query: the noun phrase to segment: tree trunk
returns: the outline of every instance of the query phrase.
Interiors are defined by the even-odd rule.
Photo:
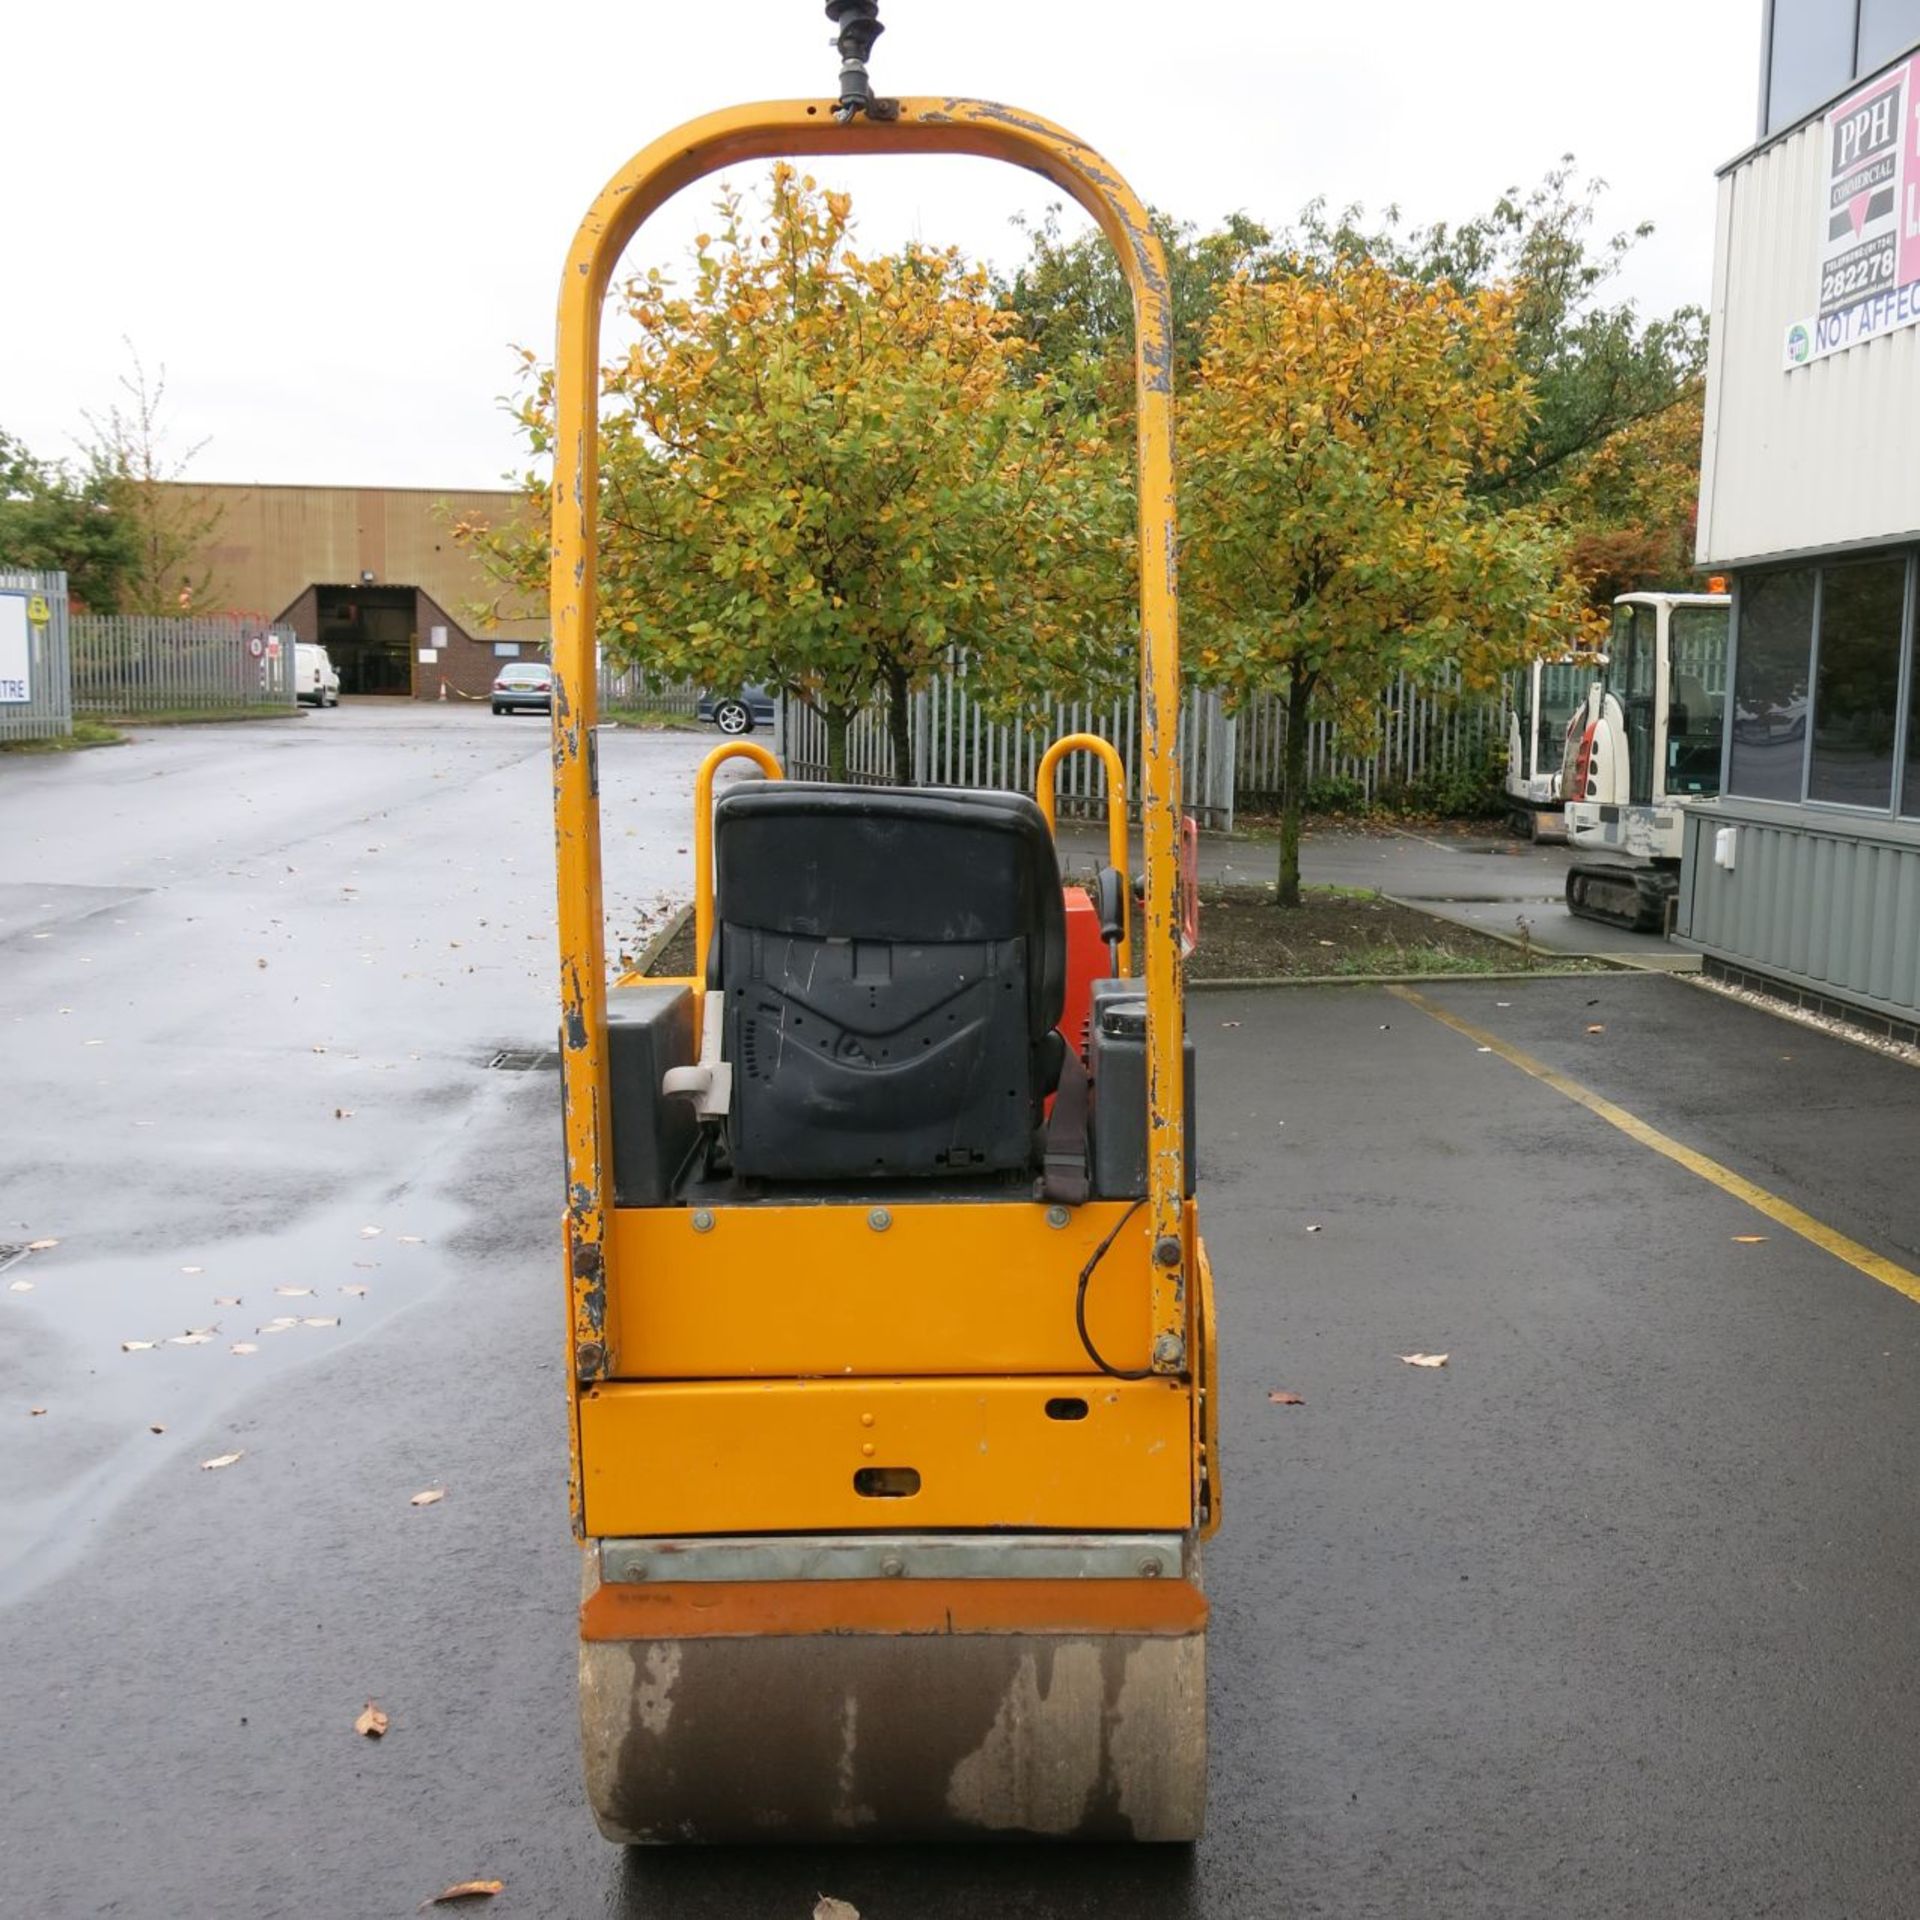
[[[888,722],[893,765],[893,782],[900,786],[912,785],[913,774],[910,729],[910,695],[909,676],[903,667],[889,661],[884,669],[888,703]]]
[[[829,704],[824,710],[827,739],[827,769],[829,782],[844,783],[848,776],[848,742],[853,713],[850,707]]]
[[[1277,905],[1285,908],[1301,906],[1300,865],[1300,843],[1307,754],[1307,719],[1311,690],[1311,680],[1296,670],[1291,675],[1287,701]]]

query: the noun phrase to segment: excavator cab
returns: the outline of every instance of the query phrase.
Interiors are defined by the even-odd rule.
[[[1661,930],[1677,887],[1682,834],[1679,803],[1719,793],[1723,769],[1730,600],[1723,594],[1624,594],[1616,602],[1606,664],[1567,726],[1561,781],[1569,840],[1591,856],[1569,870],[1566,898],[1575,914],[1642,931]]]
[[[1220,1519],[1211,1281],[1193,1196],[1191,1053],[1184,1027],[1182,882],[1168,280],[1145,208],[1098,154],[1034,115],[979,101],[875,98],[864,65],[878,26],[871,0],[829,0],[843,37],[840,97],[732,108],[669,132],[619,171],[582,223],[561,284],[552,594],[572,1517],[582,1550],[580,1709],[587,1796],[603,1832],[623,1843],[1015,1835],[1187,1842],[1201,1830],[1206,1780],[1204,1540]],[[1035,795],[788,782],[775,755],[743,739],[708,755],[693,792],[694,967],[684,979],[607,979],[594,727],[599,309],[622,248],[668,195],[721,167],[767,157],[857,153],[985,154],[1039,171],[1082,202],[1113,241],[1135,302],[1141,584],[1141,901],[1130,882],[1124,770],[1109,744],[1077,735],[1049,751]],[[1108,766],[1109,863],[1089,890],[1064,885],[1055,846],[1053,776],[1063,754],[1084,749]],[[716,784],[741,756],[764,777]]]

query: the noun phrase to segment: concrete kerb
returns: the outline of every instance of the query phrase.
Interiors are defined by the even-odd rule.
[[[1571,954],[1555,952],[1556,962],[1578,960],[1586,965],[1622,972],[1668,975],[1688,975],[1699,972],[1698,955],[1682,955],[1676,963],[1665,964],[1623,953],[1597,953]],[[1467,927],[1433,911],[1432,902],[1382,892],[1381,898],[1423,915],[1441,926],[1469,932],[1522,953],[1549,951],[1491,927]],[[1553,971],[1567,973],[1581,970],[1560,965],[1553,969],[1534,969],[1538,972]],[[1500,976],[1480,975],[1483,979]]]
[[[627,971],[639,975],[647,975],[655,962],[674,940],[692,917],[694,910],[693,902],[687,902],[672,912],[660,928],[648,940]]]

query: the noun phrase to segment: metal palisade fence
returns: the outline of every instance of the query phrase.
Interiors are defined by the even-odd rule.
[[[1462,694],[1453,674],[1422,684],[1402,677],[1379,700],[1372,751],[1363,754],[1346,751],[1332,722],[1314,721],[1308,730],[1307,790],[1338,780],[1360,802],[1484,764],[1505,747],[1509,703],[1506,693]],[[1106,704],[1060,703],[1046,727],[994,721],[968,694],[962,678],[948,673],[914,695],[910,724],[914,784],[1032,790],[1040,758],[1051,740],[1076,730],[1100,734],[1118,746],[1127,767],[1129,807],[1138,812],[1138,725],[1134,698]],[[1280,804],[1286,719],[1279,701],[1260,697],[1232,714],[1218,694],[1192,688],[1181,706],[1178,742],[1185,808],[1207,829],[1231,830],[1238,812],[1272,810]],[[776,747],[792,778],[825,779],[827,768],[825,723],[818,714],[792,699],[781,701]],[[874,708],[856,717],[848,742],[849,778],[878,783],[893,779],[893,759],[884,709]],[[1058,802],[1063,815],[1098,813],[1103,805],[1104,775],[1089,756],[1075,755],[1058,769]]]
[[[76,711],[129,717],[262,710],[292,711],[296,703],[294,630],[243,619],[76,615],[72,622],[73,701]]]
[[[637,709],[689,718],[695,715],[700,690],[692,681],[652,682],[640,667],[618,666],[603,658],[598,670],[598,702],[601,710]]]
[[[1105,705],[1071,701],[1055,705],[1048,726],[995,721],[968,692],[961,676],[947,673],[913,695],[910,725],[914,785],[997,788],[1032,792],[1040,759],[1053,740],[1071,732],[1095,732],[1115,744],[1126,764],[1130,807],[1137,809],[1139,736],[1136,695]],[[1215,695],[1194,689],[1182,704],[1178,731],[1185,806],[1202,825],[1226,829],[1233,824],[1233,724]],[[811,709],[789,699],[781,701],[777,750],[791,777],[816,780],[828,777],[825,721]],[[848,741],[848,776],[857,782],[886,783],[895,777],[885,709],[873,708],[855,717]],[[1102,811],[1105,777],[1090,755],[1073,755],[1058,770],[1057,801],[1063,815]]]
[[[1445,669],[1426,682],[1401,675],[1376,703],[1372,751],[1362,754],[1347,750],[1331,720],[1309,722],[1305,779],[1308,792],[1336,781],[1367,805],[1385,794],[1484,764],[1490,756],[1504,752],[1511,701],[1508,690],[1475,695],[1462,691],[1457,670]],[[1236,802],[1242,809],[1275,810],[1281,802],[1287,722],[1282,702],[1267,697],[1250,702],[1239,715],[1235,773]]]
[[[69,654],[69,609],[66,574],[59,572],[0,571],[0,742],[66,738],[72,730]]]

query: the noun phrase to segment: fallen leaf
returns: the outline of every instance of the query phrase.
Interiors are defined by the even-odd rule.
[[[157,1343],[152,1341],[138,1340],[130,1340],[121,1342],[121,1351],[126,1352],[149,1350],[155,1347]]]
[[[274,1289],[276,1295],[287,1297],[296,1297],[311,1296],[314,1292],[313,1288],[304,1286],[280,1285]]]
[[[305,1318],[302,1323],[307,1326],[321,1328],[336,1327],[341,1324],[338,1317],[326,1317],[315,1316]]]
[[[252,1342],[238,1342],[231,1344],[230,1352],[239,1355],[255,1354],[258,1350],[257,1344]]]
[[[1411,1353],[1398,1356],[1404,1363],[1417,1367],[1436,1368],[1446,1366],[1450,1356],[1446,1354]]]
[[[1757,1244],[1764,1243],[1769,1236],[1755,1234],[1732,1235],[1733,1243],[1738,1244]]]
[[[812,1914],[812,1920],[862,1920],[858,1910],[849,1903],[833,1897],[820,1895]]]
[[[364,1736],[377,1739],[383,1736],[388,1729],[390,1716],[374,1702],[369,1700],[360,1716],[354,1721],[354,1730]]]
[[[369,1290],[366,1285],[359,1283],[348,1283],[341,1286],[340,1291],[344,1294],[357,1297],[363,1297],[367,1295]]]
[[[410,1504],[415,1507],[425,1507],[440,1502],[444,1497],[444,1489],[435,1488],[424,1490],[411,1497]]]
[[[1303,1397],[1280,1389],[1269,1392],[1268,1399],[1270,1403],[1280,1405],[1305,1405]]]
[[[453,1884],[421,1905],[420,1912],[433,1905],[448,1904],[467,1900],[492,1897],[503,1890],[504,1882],[497,1880],[484,1880],[476,1879]]]
[[[200,1463],[201,1470],[216,1470],[226,1468],[243,1458],[243,1450],[208,1459]]]
[[[27,1242],[26,1252],[34,1253],[52,1250],[60,1244],[59,1240],[51,1238],[45,1238]]]
[[[26,1280],[17,1280],[9,1284],[9,1292],[22,1293],[34,1290],[34,1283]]]
[[[1599,1023],[1589,1023],[1585,1029],[1587,1034],[1591,1035],[1604,1033],[1605,1029],[1604,1025]]]

